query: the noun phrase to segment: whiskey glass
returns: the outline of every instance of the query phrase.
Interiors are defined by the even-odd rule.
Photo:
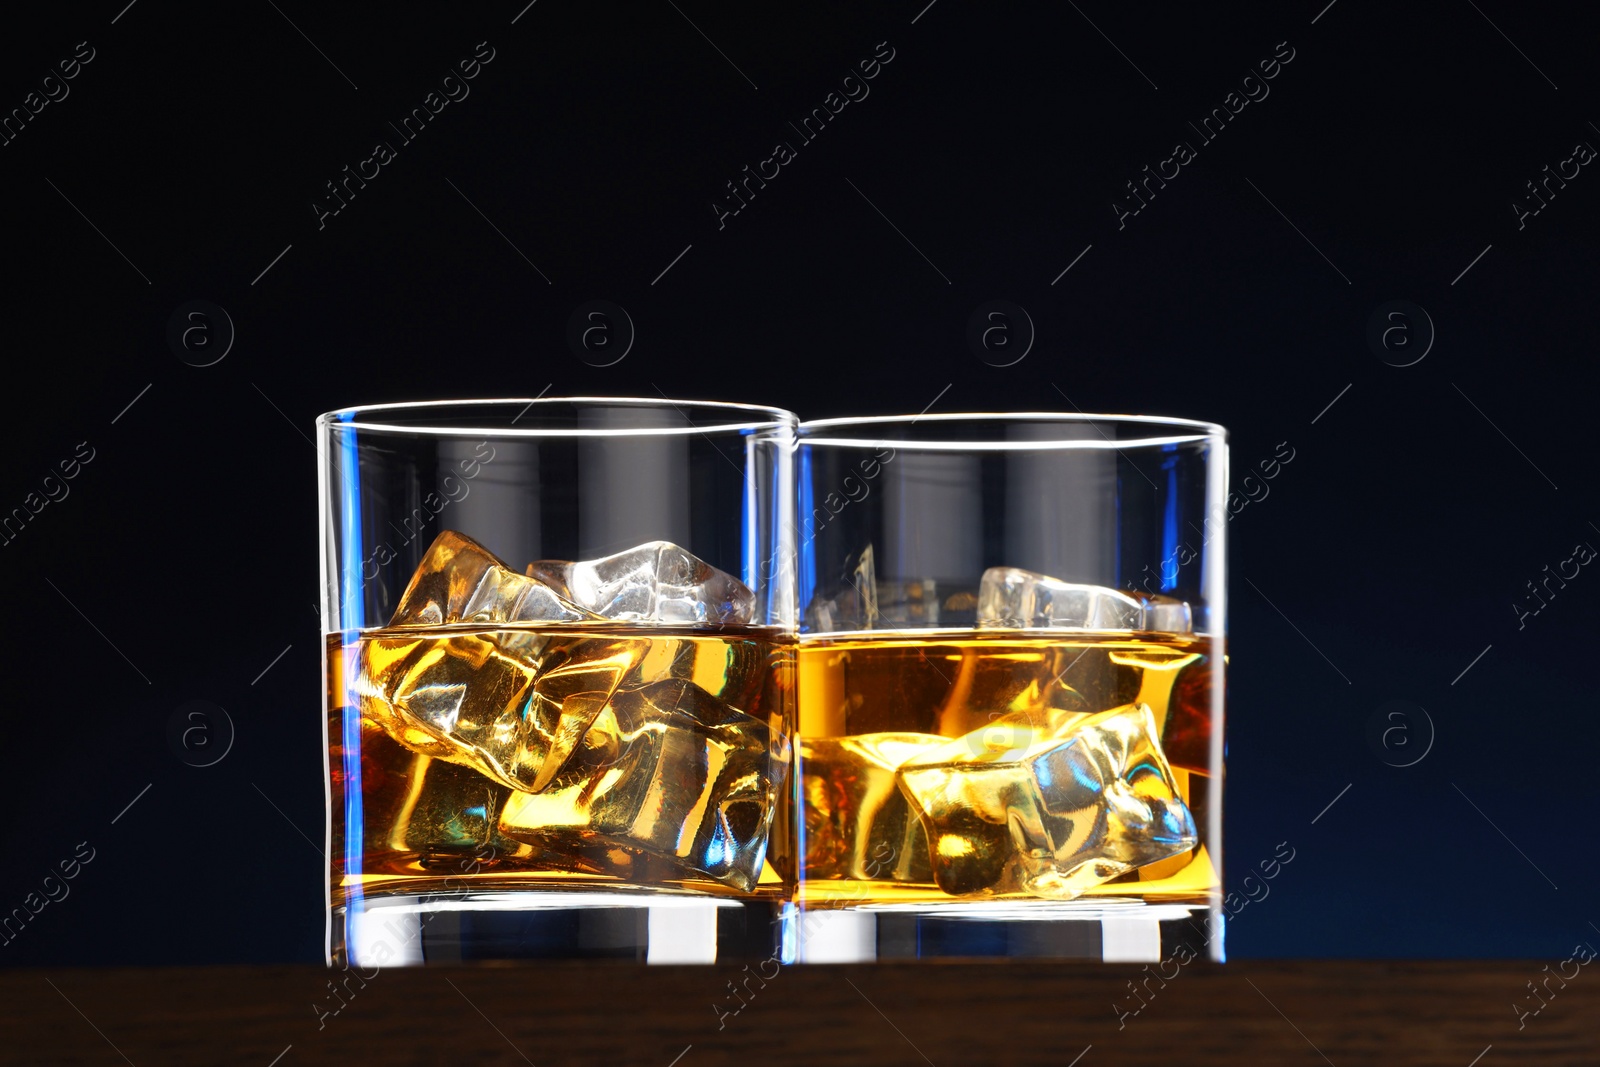
[[[1223,427],[1184,419],[1053,413],[923,415],[805,421],[799,429],[796,483],[799,708],[796,730],[799,883],[797,957],[801,963],[951,957],[1043,957],[1138,961],[1224,956],[1220,887],[1227,445]]]
[[[434,962],[572,958],[678,963],[779,956],[793,879],[790,734],[794,712],[794,600],[787,573],[760,564],[791,554],[795,415],[775,408],[655,398],[544,398],[377,405],[335,411],[318,418],[328,810],[328,963],[347,968]]]

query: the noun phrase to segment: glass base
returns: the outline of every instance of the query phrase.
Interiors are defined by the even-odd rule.
[[[776,900],[732,900],[685,894],[597,892],[531,892],[371,897],[331,910],[328,958],[331,966],[354,967],[549,960],[607,960],[651,964],[708,964],[718,962],[768,960],[791,962],[793,906]]]
[[[797,922],[795,960],[801,963],[859,963],[877,960],[1018,958],[1085,959],[1124,963],[1158,963],[1171,958],[1223,960],[1222,920],[1209,904],[1149,903],[1135,899],[1104,898],[1091,901],[979,901],[942,904],[890,904],[803,910]]]

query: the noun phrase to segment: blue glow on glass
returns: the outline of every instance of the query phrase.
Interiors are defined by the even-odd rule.
[[[361,629],[364,625],[364,594],[361,570],[362,526],[360,468],[355,431],[347,426],[333,430],[336,441],[337,458],[333,475],[339,482],[338,494],[340,522],[339,540],[336,563],[340,571],[340,605],[338,625],[341,630]],[[341,421],[348,421],[355,416],[348,412],[341,415]]]
[[[794,964],[797,959],[799,942],[798,933],[798,908],[792,903],[782,905],[779,921],[781,934],[780,964]]]
[[[335,621],[341,631],[359,630],[364,624],[364,594],[361,571],[361,492],[359,459],[354,428],[343,426],[333,429],[335,456],[333,476],[338,482],[339,527],[335,563],[339,570],[340,603]],[[347,701],[341,710],[343,783],[344,877],[350,888],[347,900],[351,916],[363,908],[359,883],[363,868],[364,842],[364,818],[361,761],[360,713],[358,707]],[[349,422],[355,414],[343,413],[340,422]]]
[[[746,455],[743,471],[742,501],[743,509],[740,528],[740,569],[743,583],[753,591],[767,588],[767,583],[757,578],[756,571],[758,564],[752,538],[757,527],[758,495],[759,486],[757,476],[758,465],[751,454],[750,431],[745,431],[741,436]],[[774,546],[768,545],[767,550],[770,555]]]
[[[346,881],[352,885],[351,893],[354,898],[360,897],[359,878],[361,874],[364,849],[364,822],[361,762],[360,713],[356,705],[348,703],[341,710],[344,819],[344,873]]]
[[[793,760],[793,781],[788,784],[791,802],[795,805],[794,811],[803,811],[800,785],[804,778],[804,758],[798,750],[800,746],[796,745]],[[797,837],[797,856],[807,857],[808,839],[805,819],[793,819],[791,824],[795,829]],[[763,843],[763,854],[765,851],[765,843]]]
[[[797,598],[802,610],[814,598],[816,586],[816,569],[814,535],[811,525],[814,503],[812,471],[812,455],[809,447],[802,444],[798,451],[798,504],[796,520],[796,536],[800,538],[800,544],[795,547],[798,553],[797,584]]]
[[[1162,526],[1162,571],[1160,578],[1161,593],[1172,593],[1178,586],[1178,549],[1179,527],[1178,502],[1179,498],[1177,465],[1180,458],[1176,445],[1170,444],[1162,447],[1168,454],[1161,463],[1166,476],[1165,503]]]
[[[781,617],[777,594],[779,574],[784,574],[784,586],[791,580],[794,573],[794,558],[783,558],[778,547],[784,543],[784,517],[789,514],[789,503],[786,499],[792,488],[775,470],[768,470],[768,479],[771,483],[771,499],[768,503],[765,534],[755,525],[758,536],[762,536],[762,548],[770,560],[762,577],[765,586],[763,597],[766,601],[766,622],[778,622]],[[789,550],[794,553],[794,517],[790,517]],[[758,589],[757,585],[750,585],[750,589]],[[752,457],[752,471],[756,468]]]

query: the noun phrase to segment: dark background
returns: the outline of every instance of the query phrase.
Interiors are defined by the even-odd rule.
[[[1585,167],[1518,228],[1524,183],[1599,140],[1592,30],[1565,6],[1324,0],[1270,6],[1063,4],[673,4],[315,5],[283,0],[204,8],[118,1],[52,8],[0,38],[0,109],[16,108],[84,40],[95,57],[0,149],[5,211],[7,412],[0,512],[69,491],[8,532],[0,567],[7,608],[1,912],[10,912],[85,841],[94,858],[0,953],[2,964],[316,961],[322,957],[324,877],[314,416],[353,403],[495,395],[656,395],[771,403],[814,417],[923,410],[1085,410],[1194,416],[1230,427],[1235,483],[1286,444],[1295,457],[1231,521],[1228,887],[1287,841],[1296,858],[1229,926],[1234,956],[1525,956],[1556,961],[1600,937],[1594,812],[1593,567],[1584,568],[1535,615],[1526,584],[1600,538],[1590,463],[1597,178]],[[637,336],[621,363],[568,346],[568,318],[595,298],[625,307]],[[224,759],[200,768],[167,733],[173,715],[196,699],[224,708],[236,734]],[[483,40],[495,57],[411,144],[389,129]],[[894,56],[811,144],[790,130],[882,42]],[[1210,144],[1190,129],[1275,50],[1294,55]],[[798,156],[721,229],[711,203],[782,139]],[[382,138],[398,156],[320,228],[313,202]],[[1112,202],[1182,139],[1198,156],[1120,227]],[[1003,352],[969,347],[968,317],[996,298],[1025,308],[1036,336],[1013,314]],[[224,308],[233,333],[212,309],[188,344],[168,342],[169,318],[192,299]],[[1396,299],[1407,307],[1387,345],[1368,343],[1373,313]],[[44,482],[83,442],[94,456],[70,482]]]

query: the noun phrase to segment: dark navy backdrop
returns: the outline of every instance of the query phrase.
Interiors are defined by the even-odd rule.
[[[1597,216],[1595,66],[1580,14],[1558,5],[1326,1],[1274,5],[1018,4],[638,4],[314,5],[288,0],[205,10],[116,0],[52,9],[0,37],[8,443],[0,469],[0,586],[9,607],[0,913],[31,909],[0,948],[0,964],[318,960],[324,935],[314,416],[353,403],[491,395],[632,394],[769,402],[812,416],[970,409],[1126,411],[1215,419],[1233,430],[1227,824],[1234,956],[1524,956],[1560,960],[1600,922],[1590,818],[1596,727],[1590,545],[1600,546],[1590,439]],[[1294,857],[1263,889],[1244,875],[1284,854]]]

